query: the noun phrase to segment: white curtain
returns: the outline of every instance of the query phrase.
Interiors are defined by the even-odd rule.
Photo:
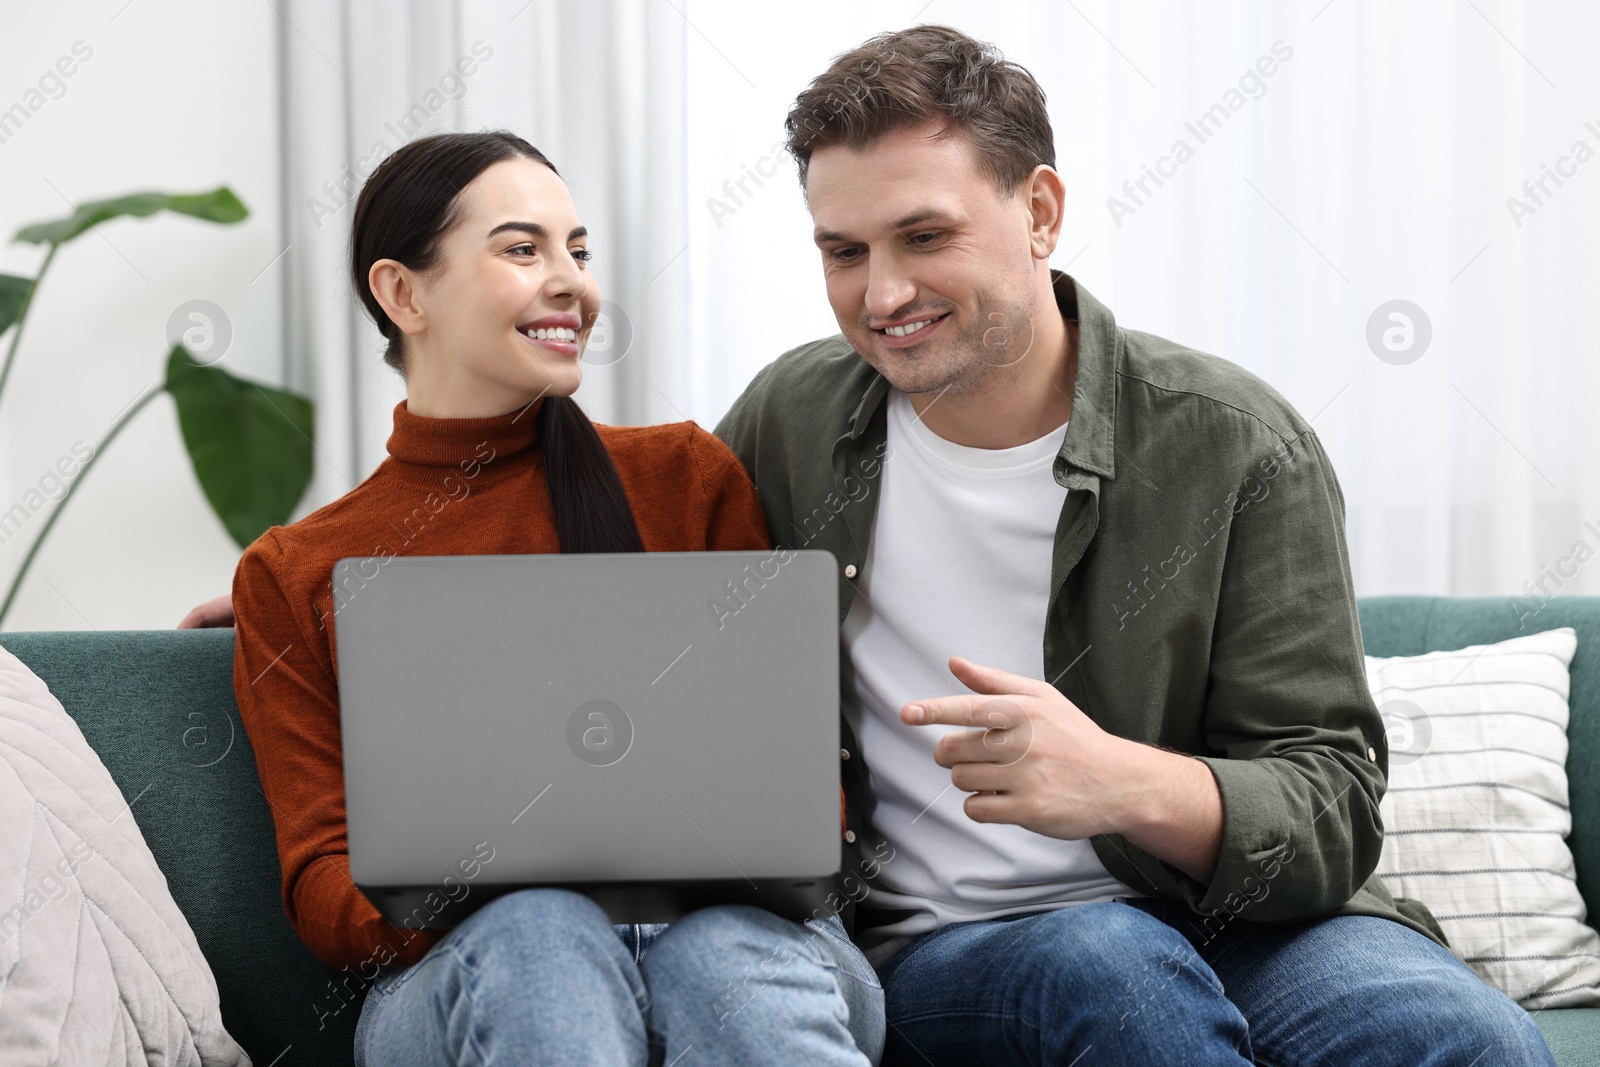
[[[409,139],[440,131],[509,128],[546,152],[564,177],[593,236],[594,268],[607,302],[610,350],[595,354],[578,397],[594,419],[606,422],[640,422],[656,414],[645,397],[650,379],[674,381],[687,364],[679,310],[686,302],[685,277],[671,272],[652,277],[684,248],[684,22],[658,0],[383,3],[378,0],[283,0],[278,24],[286,233],[285,380],[317,400],[316,477],[301,514],[347,493],[380,463],[404,384],[381,360],[382,341],[351,293],[346,259],[355,194],[378,161]]]
[[[758,186],[750,174],[774,141],[792,97],[835,56],[874,33],[919,21],[948,23],[995,44],[1034,73],[1047,92],[1070,212],[1054,261],[1109,305],[1123,326],[1150,331],[1240,363],[1278,388],[1321,433],[1345,492],[1357,592],[1522,595],[1525,581],[1555,593],[1600,593],[1600,471],[1594,460],[1600,337],[1592,312],[1600,280],[1600,82],[1591,52],[1600,35],[1600,8],[1588,3],[1518,3],[1507,0],[1301,0],[1285,3],[941,0],[866,4],[821,0],[780,16],[727,0],[692,0],[688,99],[694,380],[686,411],[714,421],[758,368],[788,347],[835,330],[791,164]],[[1431,345],[1410,364],[1384,363],[1366,342],[1369,317],[1396,298],[1419,305],[1431,323]],[[1546,182],[1536,205],[1522,188],[1549,167],[1568,176]],[[1137,187],[1147,165],[1172,176]],[[1216,105],[1224,109],[1205,127],[1187,128]],[[1183,139],[1193,154],[1162,162]]]
[[[795,94],[836,55],[874,33],[921,21],[950,23],[991,42],[1035,73],[1048,95],[1071,210],[1055,260],[1110,306],[1123,325],[1157,333],[1240,363],[1277,387],[1321,432],[1346,494],[1353,567],[1359,593],[1522,594],[1528,582],[1552,593],[1600,593],[1600,480],[1591,459],[1600,336],[1589,313],[1600,267],[1600,77],[1586,52],[1600,36],[1594,5],[1472,0],[1150,3],[813,0],[802,9],[712,0],[378,4],[377,0],[284,0],[281,30],[285,214],[287,381],[318,398],[318,479],[307,506],[324,504],[360,481],[380,459],[401,384],[381,363],[376,335],[356,313],[343,266],[351,207],[323,214],[310,203],[350,170],[352,197],[375,146],[397,147],[396,123],[480,43],[493,51],[421,131],[507,126],[542,147],[561,169],[592,232],[604,294],[626,313],[635,339],[626,359],[589,366],[579,398],[601,422],[652,422],[690,418],[712,426],[756,371],[788,347],[835,331],[791,161],[781,154],[782,119]],[[1417,305],[1432,329],[1428,350],[1409,364],[1383,361],[1367,342],[1369,319],[1394,299]]]

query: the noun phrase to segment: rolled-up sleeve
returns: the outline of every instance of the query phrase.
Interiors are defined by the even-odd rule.
[[[1384,835],[1378,805],[1384,791],[1386,754],[1381,720],[1366,684],[1357,609],[1344,534],[1344,502],[1331,465],[1314,433],[1307,431],[1261,458],[1236,496],[1218,602],[1202,734],[1206,750],[1222,756],[1201,756],[1218,782],[1225,814],[1217,871],[1208,887],[1187,879],[1185,896],[1202,913],[1225,909],[1257,921],[1284,921],[1325,913],[1350,899],[1376,869]]]

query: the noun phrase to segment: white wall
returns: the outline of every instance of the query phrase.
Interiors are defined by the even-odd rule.
[[[91,51],[57,99],[48,99],[0,149],[0,272],[34,274],[43,251],[8,241],[20,225],[67,215],[73,203],[147,189],[188,193],[228,184],[252,211],[246,222],[225,227],[171,215],[109,222],[63,247],[39,291],[0,408],[0,512],[10,507],[79,439],[96,444],[117,412],[164,372],[166,318],[183,301],[199,298],[219,304],[231,319],[235,339],[220,366],[274,384],[282,380],[280,265],[266,269],[281,250],[274,43],[277,17],[271,4],[215,4],[199,0],[107,1],[77,4],[6,4],[0,36],[0,110],[12,107],[79,41]],[[171,628],[193,604],[228,590],[239,551],[209,508],[186,456],[170,397],[154,399],[95,463],[44,544],[4,625],[7,630]],[[0,550],[0,580],[7,586],[55,503],[50,503]]]

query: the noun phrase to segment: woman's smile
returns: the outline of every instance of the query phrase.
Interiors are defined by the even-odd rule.
[[[547,316],[518,326],[518,332],[534,345],[563,355],[575,357],[582,352],[577,340],[583,322],[577,314],[567,313]]]

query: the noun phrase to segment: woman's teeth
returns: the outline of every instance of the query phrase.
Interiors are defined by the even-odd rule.
[[[532,339],[547,340],[575,341],[577,336],[577,330],[565,328],[538,328],[525,331],[526,336]]]
[[[928,320],[923,320],[901,326],[893,326],[885,328],[885,332],[891,336],[902,337],[914,332],[937,320],[930,319]]]

